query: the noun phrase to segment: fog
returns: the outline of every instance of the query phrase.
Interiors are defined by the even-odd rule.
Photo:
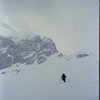
[[[52,38],[56,44],[57,47],[59,51],[65,53],[65,54],[69,54],[80,51],[85,51],[94,52],[98,53],[99,45],[99,5],[98,0],[0,0],[0,20],[8,24],[13,30],[20,31],[32,31],[38,34]]]

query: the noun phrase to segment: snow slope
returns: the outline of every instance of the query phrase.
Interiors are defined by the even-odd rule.
[[[98,100],[99,96],[98,87],[98,60],[98,55],[94,54],[91,55],[86,57],[80,58],[76,58],[74,57],[68,61],[65,59],[57,57],[58,54],[56,53],[48,58],[45,62],[41,64],[37,64],[35,63],[32,65],[16,64],[9,68],[1,70],[0,73],[3,73],[1,74],[0,75],[0,100]],[[63,83],[60,78],[63,72],[67,75],[67,79],[66,83]]]

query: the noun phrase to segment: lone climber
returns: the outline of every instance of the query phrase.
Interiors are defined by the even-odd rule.
[[[66,75],[63,73],[61,77],[61,78],[65,83],[66,81]]]

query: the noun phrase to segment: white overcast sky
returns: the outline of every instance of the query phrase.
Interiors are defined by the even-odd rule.
[[[68,54],[76,52],[81,51],[98,52],[99,48],[98,41],[99,43],[99,12],[99,0],[0,0],[0,20],[8,24],[12,28],[17,31],[32,31],[38,34],[46,36],[52,38],[56,44],[58,50],[66,54]]]

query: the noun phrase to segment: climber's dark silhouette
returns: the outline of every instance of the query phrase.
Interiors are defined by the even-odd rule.
[[[61,77],[61,78],[65,83],[66,81],[66,75],[63,73]]]

